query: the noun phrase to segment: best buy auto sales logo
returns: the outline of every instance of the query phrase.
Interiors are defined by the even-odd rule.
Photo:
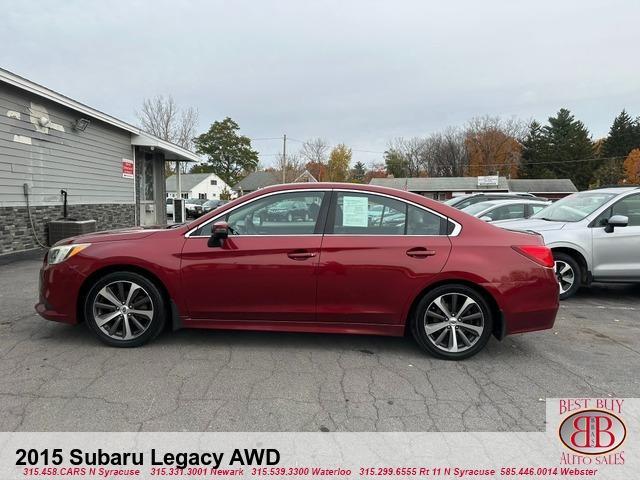
[[[561,464],[586,465],[624,464],[624,451],[618,450],[625,441],[627,434],[627,428],[621,417],[624,400],[616,399],[571,399],[569,400],[560,400],[560,415],[569,413],[560,423],[558,431],[559,437],[564,446],[574,453],[563,452],[561,459]]]

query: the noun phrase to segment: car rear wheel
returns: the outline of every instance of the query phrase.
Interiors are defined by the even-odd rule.
[[[111,346],[122,347],[134,347],[139,346],[156,337],[163,328],[165,321],[165,304],[161,294],[155,284],[142,275],[131,272],[114,272],[103,277],[94,284],[87,295],[85,303],[85,319],[89,327],[101,341]]]
[[[483,349],[490,337],[493,327],[493,320],[491,311],[485,299],[475,290],[464,285],[444,285],[433,290],[423,297],[417,307],[412,323],[412,333],[418,344],[428,353],[436,357],[449,360],[459,360],[471,357]]]
[[[561,252],[554,252],[554,263],[555,271],[559,286],[559,296],[560,300],[564,300],[574,295],[580,287],[582,281],[580,268],[576,260],[571,256]]]

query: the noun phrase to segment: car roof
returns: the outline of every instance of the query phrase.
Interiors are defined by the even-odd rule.
[[[603,188],[588,190],[588,192],[596,192],[611,193],[620,194],[625,193],[636,190],[640,190],[640,187],[631,186],[629,187],[611,187]]]

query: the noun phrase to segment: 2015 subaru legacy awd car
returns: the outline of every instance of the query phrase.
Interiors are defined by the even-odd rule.
[[[100,340],[115,347],[131,347],[145,344],[166,327],[364,334],[401,336],[410,331],[422,349],[439,358],[464,359],[483,349],[492,334],[501,339],[506,335],[552,328],[558,308],[558,291],[551,253],[538,234],[513,232],[497,228],[460,211],[412,193],[380,187],[345,184],[283,184],[246,195],[193,222],[166,229],[117,231],[87,235],[64,240],[50,249],[42,267],[40,297],[36,310],[47,319],[73,324],[84,321]],[[302,219],[272,218],[264,214],[292,201],[315,209]]]
[[[562,199],[540,211],[527,220],[499,222],[493,223],[504,228],[539,232],[544,237],[546,245],[551,248],[555,259],[555,265],[561,300],[573,296],[581,286],[586,286],[593,282],[640,282],[640,187],[614,187],[596,189],[575,193]]]

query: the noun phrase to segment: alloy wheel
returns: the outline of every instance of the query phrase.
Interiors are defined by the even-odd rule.
[[[428,339],[437,349],[451,353],[462,352],[471,348],[477,343],[483,334],[485,323],[484,314],[479,304],[472,298],[462,293],[446,293],[434,299],[427,308],[424,317],[424,328]]]
[[[93,313],[95,322],[99,329],[114,340],[130,340],[138,337],[144,333],[152,323],[154,315],[154,309],[153,302],[149,294],[143,287],[136,283],[122,280],[110,283],[106,285],[97,293],[93,302]]]
[[[558,280],[560,294],[564,294],[570,290],[574,284],[575,280],[575,273],[572,267],[568,263],[561,260],[556,260],[554,263],[556,276]]]

